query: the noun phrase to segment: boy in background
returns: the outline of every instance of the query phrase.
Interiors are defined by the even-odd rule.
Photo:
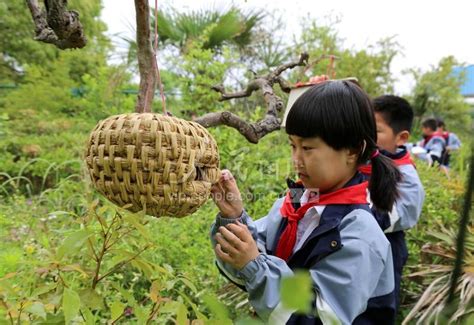
[[[392,253],[394,262],[395,284],[395,291],[397,307],[399,303],[400,286],[402,271],[408,257],[408,251],[404,231],[409,229],[416,225],[420,216],[425,195],[423,187],[410,155],[405,146],[410,136],[413,120],[413,110],[408,102],[400,97],[389,95],[374,98],[374,104],[377,132],[377,144],[382,154],[392,159],[402,173],[402,178],[398,185],[399,196],[390,213],[380,213],[374,211],[377,220],[384,231],[387,238],[391,244]],[[361,172],[370,175],[371,171],[370,165],[360,168]]]
[[[422,123],[422,128],[423,139],[417,145],[425,149],[426,153],[420,154],[416,156],[421,159],[426,161],[431,166],[436,162],[441,165],[443,153],[445,151],[446,143],[445,139],[443,138],[441,134],[437,132],[438,126],[438,121],[434,118],[426,118]]]
[[[449,177],[449,165],[451,153],[460,149],[461,145],[461,142],[456,134],[452,132],[447,131],[443,119],[439,118],[437,120],[438,129],[437,127],[437,133],[441,135],[444,139],[446,143],[445,149],[442,155],[440,163],[442,169]]]

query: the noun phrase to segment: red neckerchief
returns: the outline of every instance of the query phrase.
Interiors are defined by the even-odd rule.
[[[449,138],[449,134],[451,134],[447,131],[443,131],[445,132],[439,132],[440,136],[441,136],[447,141]]]
[[[288,218],[288,223],[284,231],[280,237],[277,247],[275,255],[287,261],[291,255],[296,242],[297,232],[297,223],[303,218],[305,214],[311,207],[321,205],[330,205],[363,204],[367,204],[367,192],[368,182],[366,181],[359,184],[342,188],[333,192],[325,194],[322,194],[299,208],[295,209],[291,201],[290,191],[288,192],[281,208],[280,212],[283,218]]]
[[[424,137],[424,140],[422,144],[422,147],[426,147],[425,146],[432,138],[436,136],[441,137],[447,140],[448,136],[449,138],[449,133],[447,132],[441,133],[443,132],[435,132],[429,136]]]
[[[409,152],[407,151],[405,155],[397,159],[392,159],[395,165],[399,166],[406,165],[411,165],[415,166],[415,164],[411,157]],[[366,175],[371,175],[372,171],[372,166],[373,165],[369,164],[368,165],[364,165],[358,168],[358,170],[362,173]]]

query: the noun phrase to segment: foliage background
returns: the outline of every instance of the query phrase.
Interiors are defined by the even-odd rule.
[[[213,254],[207,233],[217,211],[210,201],[193,215],[183,219],[154,218],[130,214],[107,203],[92,190],[85,174],[82,160],[85,140],[97,121],[110,115],[133,111],[136,88],[133,40],[128,40],[129,50],[120,63],[111,64],[109,58],[115,54],[110,41],[105,35],[105,26],[100,20],[100,1],[70,1],[70,7],[79,10],[90,44],[81,51],[58,51],[54,47],[32,41],[34,27],[23,2],[0,3],[0,143],[0,320],[50,324],[68,322],[93,324],[99,322],[145,323],[151,321],[185,323],[187,319],[221,323],[249,317],[244,295],[228,287],[213,264]],[[304,49],[313,59],[327,53],[338,56],[337,77],[356,76],[371,96],[393,92],[393,79],[390,72],[391,60],[402,51],[394,38],[383,39],[363,50],[346,48],[337,31],[337,19],[317,21],[308,17],[302,21],[302,37],[296,41],[280,37],[283,26],[281,17],[271,12],[243,12],[233,7],[228,12],[183,14],[173,9],[165,13],[171,37],[163,39],[163,77],[170,110],[175,115],[187,118],[211,111],[230,110],[249,120],[258,120],[265,112],[262,100],[257,94],[245,99],[222,103],[209,86],[223,82],[230,89],[243,88],[249,78],[296,57]],[[417,83],[410,97],[419,118],[431,115],[442,116],[467,145],[456,155],[451,179],[419,162],[419,171],[428,195],[420,223],[407,234],[410,252],[407,274],[414,271],[422,260],[421,247],[433,240],[426,232],[443,226],[455,229],[469,152],[470,120],[468,108],[457,93],[462,77],[450,74],[452,67],[461,64],[449,56],[429,71],[412,70]],[[250,145],[233,129],[217,128],[211,130],[219,145],[222,168],[232,169],[244,194],[247,211],[257,218],[265,215],[274,200],[285,191],[284,178],[292,176],[286,135],[281,131],[266,136],[258,145]],[[401,314],[406,315],[427,284],[423,279],[404,282]],[[323,61],[307,72],[306,77],[327,72],[327,62]],[[304,77],[300,71],[291,71],[285,76],[293,82]],[[222,19],[235,28],[219,35]],[[198,30],[193,36],[183,39],[183,30]],[[154,109],[160,112],[160,102],[156,101]],[[222,298],[228,307],[216,302]]]

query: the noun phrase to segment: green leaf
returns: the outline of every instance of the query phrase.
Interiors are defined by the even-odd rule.
[[[177,314],[177,318],[176,321],[177,325],[186,325],[188,324],[187,309],[185,305],[181,303],[179,303]]]
[[[63,294],[63,302],[62,306],[65,318],[66,325],[67,324],[69,324],[72,319],[77,315],[80,309],[80,299],[79,295],[75,291],[68,288],[65,288]]]
[[[427,234],[432,236],[440,240],[445,242],[446,244],[451,245],[453,244],[455,240],[448,235],[445,234],[441,232],[436,232],[428,231]]]
[[[84,245],[84,244],[89,236],[90,237],[92,234],[85,230],[81,230],[71,234],[65,239],[63,243],[59,248],[57,253],[57,257],[58,259],[62,259],[65,254],[73,254],[79,251]]]
[[[89,276],[86,271],[83,270],[80,265],[76,264],[71,264],[69,265],[65,265],[61,268],[63,272],[64,271],[75,271],[81,273],[81,274],[84,278],[88,278]]]
[[[128,290],[121,287],[120,284],[116,283],[111,283],[112,287],[119,291],[123,298],[127,301],[128,305],[135,305],[136,303],[136,301],[133,295],[133,288],[128,289]]]
[[[48,313],[47,316],[46,320],[42,323],[44,324],[53,325],[59,324],[57,325],[63,325],[68,323],[65,323],[65,318],[62,312],[58,312],[60,313],[54,314]]]
[[[44,306],[41,302],[34,302],[34,303],[26,308],[25,311],[41,318],[46,319],[46,312]]]
[[[312,282],[309,273],[303,272],[297,272],[294,277],[283,278],[281,285],[281,299],[283,306],[289,309],[295,309],[301,312],[306,313],[310,312],[311,308],[311,303],[314,298]]]
[[[176,301],[167,301],[169,302],[165,302],[165,304],[160,308],[161,313],[177,313],[178,308],[180,303]]]
[[[55,291],[57,292],[51,292],[50,294],[46,295],[45,299],[43,299],[43,303],[44,302],[47,304],[51,304],[56,306],[61,304],[61,302],[63,298],[63,293],[61,292]]]
[[[88,289],[81,290],[79,294],[83,305],[91,309],[92,310],[100,310],[104,309],[104,304],[102,296],[99,294],[94,290],[90,288],[86,288]]]
[[[225,41],[231,39],[239,34],[244,28],[243,23],[240,21],[237,10],[231,10],[221,17],[217,23],[213,26],[212,30],[209,34],[209,42],[208,46],[211,48],[214,47],[219,46]]]
[[[97,210],[97,216],[101,218],[101,221],[103,221],[103,225],[106,226],[107,226],[105,220],[101,217],[112,218],[114,214],[115,216],[115,211],[112,207],[108,205],[104,205]]]
[[[229,314],[227,309],[225,305],[218,301],[218,300],[215,296],[209,295],[204,295],[203,300],[206,305],[210,310],[212,314],[211,318],[221,320],[228,320],[229,318]]]
[[[135,229],[137,229],[140,234],[146,239],[150,241],[152,240],[152,238],[147,228],[142,225],[137,219],[134,215],[126,215],[125,218]]]
[[[241,319],[236,322],[235,321],[235,325],[261,325],[265,324],[257,319],[245,318],[243,319]]]
[[[128,252],[124,250],[118,249],[113,249],[113,251],[110,251],[117,255],[110,257],[109,262],[112,268],[117,265],[127,260],[130,256]]]
[[[209,325],[232,325],[236,324],[231,320],[229,319],[224,320],[218,319],[209,319],[204,321],[204,324]],[[262,324],[264,323],[259,323]]]
[[[197,289],[195,285],[188,279],[183,277],[179,278],[179,280],[180,280],[190,289],[195,293],[197,293]]]
[[[121,302],[117,300],[118,301],[114,301],[111,307],[111,319],[113,320],[117,320],[123,313],[126,306],[126,305]]]
[[[96,323],[96,319],[95,317],[89,308],[86,307],[86,308],[81,309],[83,316],[84,316],[86,325],[93,325]]]
[[[51,283],[37,288],[32,292],[31,297],[36,297],[51,291],[52,290],[57,287],[57,284],[55,283]]]
[[[206,317],[200,312],[198,307],[188,295],[184,292],[180,290],[177,290],[177,291],[179,295],[187,304],[187,305],[191,306],[191,307],[198,318],[199,319],[205,319]]]
[[[149,308],[140,306],[139,305],[135,305],[133,308],[134,315],[137,317],[138,323],[139,324],[145,324],[148,318],[149,314]]]
[[[173,289],[177,281],[176,279],[171,279],[173,280],[169,280],[164,283],[164,287],[168,290],[169,290]]]
[[[153,269],[147,261],[142,259],[138,257],[135,258],[135,259],[131,261],[131,265],[142,271],[147,278],[150,279],[154,274]]]

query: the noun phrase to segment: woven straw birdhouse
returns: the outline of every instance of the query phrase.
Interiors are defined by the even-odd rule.
[[[160,114],[146,113],[134,113],[112,116],[99,122],[91,134],[87,145],[86,162],[93,183],[97,190],[112,202],[133,212],[144,211],[147,215],[159,216],[182,217],[193,213],[209,198],[211,185],[220,178],[218,149],[215,141],[206,129],[199,124]]]

